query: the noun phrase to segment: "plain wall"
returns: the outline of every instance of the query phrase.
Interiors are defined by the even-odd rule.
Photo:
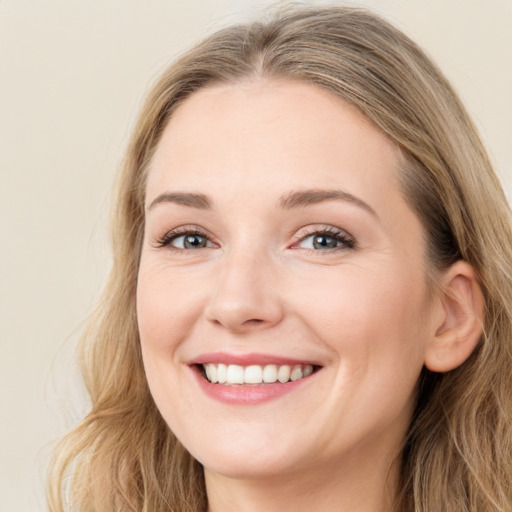
[[[272,2],[231,0],[0,0],[0,192],[1,224],[0,275],[1,291],[0,354],[0,509],[11,512],[45,510],[42,486],[49,443],[77,421],[87,408],[79,386],[73,352],[79,333],[105,278],[109,264],[107,225],[110,187],[141,100],[150,83],[175,56],[216,27],[255,12]],[[512,191],[512,0],[371,0],[351,3],[374,7],[418,41],[438,63],[460,93],[477,124],[508,191]]]

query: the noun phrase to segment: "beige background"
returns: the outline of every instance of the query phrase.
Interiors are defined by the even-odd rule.
[[[42,483],[49,442],[77,420],[86,408],[77,380],[72,354],[84,319],[100,289],[109,265],[106,225],[110,185],[142,97],[151,82],[174,56],[217,26],[259,10],[270,1],[215,0],[0,0],[0,198],[1,218],[0,281],[1,285],[0,358],[0,509],[11,512],[45,510]],[[512,191],[512,0],[368,0],[354,3],[372,6],[404,29],[427,49],[458,89],[480,129],[508,191]]]

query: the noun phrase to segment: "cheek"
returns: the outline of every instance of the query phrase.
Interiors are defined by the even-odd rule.
[[[428,333],[429,303],[423,276],[418,272],[409,272],[400,268],[383,270],[379,272],[372,271],[370,266],[363,269],[356,268],[332,274],[329,280],[317,280],[315,285],[310,285],[308,294],[294,293],[296,309],[303,312],[304,320],[320,339],[329,344],[339,359],[360,367],[361,372],[369,367],[383,371],[387,365],[397,368],[399,364],[405,367],[413,361],[416,370],[422,366],[424,344]],[[317,286],[320,281],[324,286]]]
[[[180,348],[191,332],[202,310],[202,298],[188,280],[177,271],[172,274],[160,265],[150,265],[142,261],[139,272],[137,287],[137,315],[144,369],[151,393],[160,412],[170,427],[175,417],[186,417],[189,400],[182,400],[188,393],[179,377],[179,370],[182,364]],[[181,412],[176,416],[176,410]]]
[[[374,437],[393,423],[400,431],[405,431],[414,407],[416,384],[423,365],[423,347],[428,331],[428,324],[424,321],[429,309],[425,285],[419,272],[383,265],[363,268],[347,265],[338,272],[330,272],[330,278],[320,273],[306,283],[307,295],[296,288],[289,288],[293,303],[291,309],[300,314],[301,324],[319,344],[328,348],[331,359],[329,369],[332,380],[327,381],[322,396],[324,407],[319,407],[315,419],[323,424],[333,426],[329,437],[335,442],[343,443],[343,435],[355,439],[363,433]]]
[[[182,340],[192,327],[204,305],[204,294],[196,283],[191,283],[189,278],[179,272],[170,273],[156,266],[142,265],[139,272],[137,290],[137,315],[140,335],[143,351],[149,350],[171,352]]]

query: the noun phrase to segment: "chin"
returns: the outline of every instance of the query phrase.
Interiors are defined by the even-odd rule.
[[[212,437],[206,439],[204,443],[199,444],[193,443],[189,445],[185,441],[184,445],[187,449],[203,466],[207,472],[215,473],[229,478],[240,479],[255,479],[266,478],[289,472],[294,468],[301,466],[300,460],[308,457],[303,457],[298,454],[296,449],[278,439],[268,440],[256,439],[248,433],[241,439],[216,439]]]
[[[202,463],[206,473],[216,474],[230,479],[253,480],[263,479],[276,477],[290,472],[294,464],[283,460],[279,460],[273,457],[266,457],[256,458],[243,453],[235,453],[231,455],[225,454],[215,460],[211,460],[208,456]]]

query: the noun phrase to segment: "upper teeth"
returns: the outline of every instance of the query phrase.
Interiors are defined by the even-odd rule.
[[[263,366],[257,365],[243,366],[231,364],[232,365],[208,363],[203,365],[208,380],[213,383],[228,384],[251,384],[274,383],[278,381],[284,383],[297,380],[310,375],[313,371],[313,365],[280,365],[270,364]]]

